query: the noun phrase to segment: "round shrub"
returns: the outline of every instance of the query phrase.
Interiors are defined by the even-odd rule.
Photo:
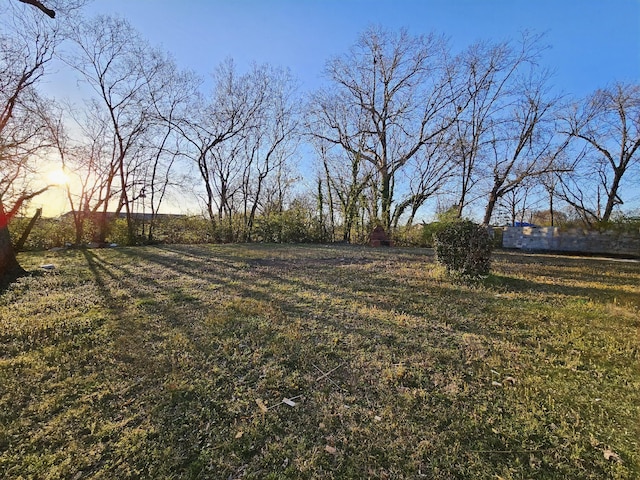
[[[476,224],[468,220],[464,220],[449,223],[443,228],[434,234],[434,245],[437,262],[445,266],[448,273],[468,277],[474,277],[483,276],[489,274],[492,246],[492,242],[487,228]]]
[[[422,225],[422,233],[421,231],[422,238],[421,238],[423,246],[430,247],[434,247],[435,243],[435,236],[453,222],[451,221],[436,221],[426,224],[426,223]]]

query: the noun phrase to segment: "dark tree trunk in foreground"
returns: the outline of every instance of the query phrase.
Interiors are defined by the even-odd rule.
[[[24,269],[19,264],[16,258],[15,252],[11,243],[8,227],[8,218],[6,214],[1,199],[0,202],[0,284],[7,282],[25,273]]]
[[[37,221],[42,215],[42,208],[38,208],[23,233],[19,240],[16,242],[14,250],[16,252],[21,252],[31,232]]]

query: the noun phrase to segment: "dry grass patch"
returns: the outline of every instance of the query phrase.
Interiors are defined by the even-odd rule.
[[[22,279],[0,295],[0,475],[4,478],[519,478],[633,479],[639,476],[639,412],[638,337],[640,297],[640,265],[604,260],[497,254],[494,263],[495,273],[479,285],[450,281],[434,263],[429,251],[346,247],[241,245],[237,246],[174,246],[22,255],[21,262],[32,270],[42,263],[55,263],[57,270]]]

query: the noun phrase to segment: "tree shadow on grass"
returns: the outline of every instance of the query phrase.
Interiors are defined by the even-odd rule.
[[[610,285],[606,286],[604,283],[600,283],[598,287],[585,287],[573,285],[562,285],[562,278],[553,279],[553,283],[537,282],[525,279],[499,274],[492,274],[483,281],[483,285],[489,288],[494,289],[500,292],[508,292],[524,294],[532,293],[538,293],[552,295],[557,295],[579,299],[591,300],[599,302],[614,302],[622,304],[640,306],[640,300],[636,292],[630,291]]]
[[[51,273],[41,269],[32,271],[27,271],[21,268],[20,269],[11,271],[7,273],[0,277],[0,296],[4,293],[9,289],[17,282],[22,278],[29,277],[37,278]]]
[[[161,432],[139,439],[137,450],[121,461],[139,468],[140,463],[155,465],[159,469],[142,470],[150,475],[168,476],[169,471],[203,470],[202,451],[213,451],[208,459],[226,477],[245,462],[260,454],[254,449],[268,444],[270,436],[283,430],[279,422],[263,423],[263,428],[246,435],[249,440],[232,441],[235,428],[251,429],[260,413],[252,399],[261,397],[272,402],[287,389],[295,392],[301,377],[318,375],[309,364],[302,361],[300,346],[290,336],[289,318],[275,316],[261,317],[271,311],[252,314],[249,299],[274,300],[269,294],[250,284],[251,271],[232,259],[206,259],[157,249],[121,250],[144,270],[131,269],[128,262],[109,261],[100,253],[87,252],[87,259],[100,287],[116,308],[115,322],[129,322],[127,334],[136,337],[135,341],[121,342],[114,340],[114,356],[120,365],[120,376],[137,378],[127,393],[128,410],[138,415],[131,424],[137,431]],[[238,313],[227,323],[223,317],[209,326],[208,318],[218,318],[217,303],[208,299],[206,291],[193,292],[194,298],[185,305],[171,299],[153,304],[149,309],[131,306],[135,300],[146,294],[144,285],[153,287],[151,291],[160,294],[165,290],[176,290],[190,276],[198,276],[201,281],[219,283],[229,296],[237,296],[250,306],[238,305]],[[302,430],[308,421],[302,411],[287,420],[295,424],[295,430]],[[125,304],[115,290],[127,290],[130,294]],[[316,357],[303,360],[325,366]],[[154,275],[165,272],[161,282]],[[269,379],[277,374],[278,382]]]
[[[338,418],[366,430],[371,426],[364,420],[385,406],[407,416],[404,431],[415,445],[427,431],[441,448],[458,442],[483,445],[485,435],[495,441],[496,449],[503,448],[500,438],[482,425],[470,432],[457,408],[470,407],[479,398],[489,406],[505,404],[499,392],[478,390],[483,384],[479,376],[463,380],[469,389],[457,397],[443,394],[431,379],[436,373],[445,378],[459,376],[469,369],[459,341],[473,320],[473,309],[495,300],[496,291],[535,292],[586,296],[589,288],[552,285],[497,275],[475,291],[446,281],[407,283],[407,278],[396,274],[393,256],[355,249],[353,258],[343,251],[313,253],[308,261],[297,251],[290,262],[287,249],[261,249],[269,259],[260,259],[258,254],[244,257],[241,250],[222,251],[204,246],[175,246],[82,252],[109,313],[110,342],[104,348],[106,376],[113,385],[104,396],[92,394],[89,411],[96,414],[98,434],[83,433],[103,454],[92,472],[117,477],[133,471],[141,478],[198,477],[236,478],[240,472],[282,474],[284,460],[309,459],[308,452],[326,445],[325,434],[316,427]],[[357,459],[368,458],[378,467],[389,440],[403,437],[394,430],[385,434],[365,433],[342,446]],[[277,408],[261,413],[254,399],[276,400],[302,392],[307,397],[297,409]],[[345,455],[335,475],[366,474]],[[416,404],[403,404],[408,387],[430,392]],[[314,364],[326,371],[343,363],[330,377],[344,390],[319,379]],[[406,314],[425,321],[406,325],[396,319]],[[490,340],[491,326],[479,326],[477,330]],[[396,447],[392,450],[401,456],[410,449]],[[426,291],[409,291],[423,284]],[[455,467],[443,467],[445,472],[454,473]],[[268,449],[277,437],[277,449]],[[336,423],[333,427],[340,433],[344,429]],[[429,321],[443,328],[429,328]],[[411,461],[409,453],[399,461]],[[326,472],[333,465],[323,463]]]

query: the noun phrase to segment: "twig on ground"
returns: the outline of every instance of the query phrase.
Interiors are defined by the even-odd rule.
[[[328,376],[346,363],[344,361],[343,363],[339,365],[333,369],[327,372],[325,372],[316,365],[312,364],[322,375],[315,380],[318,381],[323,379],[326,379],[337,388],[343,391],[347,391],[344,388],[339,385]]]

